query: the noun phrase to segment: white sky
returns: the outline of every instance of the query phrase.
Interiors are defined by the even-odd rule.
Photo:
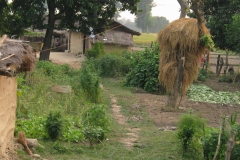
[[[152,8],[152,16],[166,17],[170,22],[179,18],[180,14],[179,9],[180,11],[180,6],[177,0],[154,0],[154,1],[157,6]],[[131,19],[129,20],[134,21],[135,16],[130,13],[129,11],[125,11],[120,14],[122,16],[118,19],[123,19],[123,18],[127,19]]]

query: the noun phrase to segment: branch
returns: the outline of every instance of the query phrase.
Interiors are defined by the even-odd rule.
[[[199,27],[200,26],[204,23],[205,23],[205,18],[204,20],[203,12],[199,10],[199,6],[201,5],[199,5],[201,0],[191,0],[192,3],[191,8],[193,10],[197,17],[198,23]]]
[[[187,13],[187,9],[189,8],[188,0],[177,0],[181,7],[181,11],[179,19],[181,18],[185,18]]]

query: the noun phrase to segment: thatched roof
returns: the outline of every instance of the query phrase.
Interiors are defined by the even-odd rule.
[[[134,45],[133,39],[131,34],[130,33],[126,33],[122,31],[114,30],[110,30],[106,32],[102,35],[96,35],[96,37],[95,41],[100,41],[104,43],[113,44],[125,45],[132,46]]]
[[[16,42],[7,39],[2,43],[0,43],[0,75],[10,76],[14,76],[19,72],[25,72],[33,70],[35,65],[35,58],[34,56],[32,47],[26,43]],[[1,41],[4,38],[0,39],[0,40]]]
[[[159,79],[162,83],[166,85],[167,90],[171,92],[171,93],[175,92],[174,87],[178,74],[178,62],[176,56],[180,54],[180,56],[185,58],[185,62],[183,68],[183,74],[182,87],[181,85],[182,90],[182,94],[184,95],[189,85],[192,84],[193,80],[197,78],[198,72],[198,66],[206,48],[200,43],[200,36],[203,34],[210,35],[209,31],[204,24],[200,28],[198,25],[197,19],[191,18],[181,18],[170,23],[162,30],[158,34],[158,40],[160,47],[161,54],[160,59],[160,64],[159,69],[160,73],[159,75]]]
[[[96,41],[100,41],[104,43],[113,44],[125,45],[129,46],[133,46],[134,44],[133,39],[133,35],[142,35],[139,32],[135,31],[134,31],[130,29],[118,22],[114,21],[110,24],[110,25],[108,30],[101,34],[96,35]]]

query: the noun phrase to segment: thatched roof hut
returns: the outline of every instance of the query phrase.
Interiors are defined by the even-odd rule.
[[[95,41],[100,41],[106,44],[115,44],[129,46],[134,46],[133,37],[131,36],[136,35],[138,36],[142,34],[136,31],[132,30],[118,22],[114,21],[110,24],[109,28],[111,28],[102,34],[100,34],[96,35],[96,37]]]
[[[198,67],[201,59],[204,54],[206,47],[200,43],[200,36],[204,34],[206,35],[210,35],[209,30],[203,24],[200,28],[196,19],[192,18],[182,18],[172,22],[163,29],[159,33],[157,38],[160,46],[161,55],[160,57],[159,76],[159,80],[166,86],[167,90],[171,92],[171,93],[176,92],[175,89],[176,79],[178,79],[178,60],[177,56],[184,59],[183,66],[183,76],[181,82],[182,95],[184,95],[189,85],[192,84],[193,80],[197,78],[198,72]]]
[[[15,41],[8,39],[4,40],[3,37],[0,41],[2,41],[2,43],[0,43],[0,75],[10,76],[14,76],[19,72],[25,72],[33,70],[35,65],[35,57],[33,53],[33,50],[31,46],[25,43],[20,43],[22,42]]]

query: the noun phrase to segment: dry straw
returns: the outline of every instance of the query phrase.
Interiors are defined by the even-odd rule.
[[[169,24],[163,30],[159,32],[157,39],[160,46],[160,51],[161,51],[159,71],[160,72],[159,77],[160,82],[164,84],[169,92],[174,93],[174,86],[176,82],[178,75],[178,64],[176,56],[180,54],[185,57],[185,63],[183,67],[183,78],[181,86],[182,90],[182,95],[186,94],[187,87],[197,78],[198,72],[198,66],[206,48],[200,43],[200,38],[203,34],[210,35],[209,31],[203,23],[199,28],[198,24],[197,19],[191,18],[183,18],[176,20]]]
[[[31,71],[34,69],[36,60],[34,54],[33,55],[33,50],[31,46],[27,44],[23,43],[15,42],[11,42],[6,39],[2,44],[1,42],[0,51],[1,55],[0,60],[0,73],[8,76],[9,72],[24,72]]]

